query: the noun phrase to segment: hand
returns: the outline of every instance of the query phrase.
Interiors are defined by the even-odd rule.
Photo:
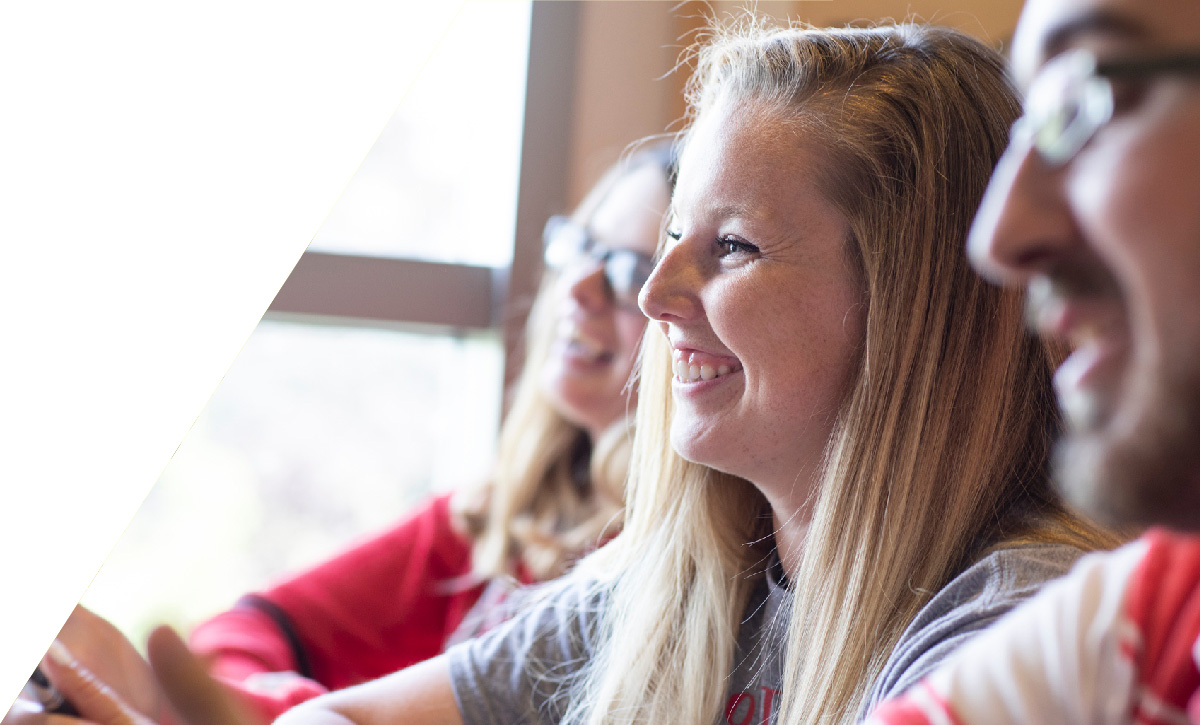
[[[120,662],[129,667],[128,656],[118,646],[108,668],[127,687],[131,681],[140,683],[133,689],[146,699],[155,702],[155,717],[150,717],[130,702],[60,640],[53,642],[40,666],[46,676],[80,714],[80,719],[58,714],[45,713],[40,703],[23,693],[3,719],[0,725],[80,725],[85,722],[97,725],[154,725],[156,719],[165,714],[157,703],[169,701],[177,715],[170,721],[175,725],[263,725],[208,673],[206,667],[187,647],[174,631],[160,626],[151,635],[148,643],[149,665],[137,655],[135,672],[145,680],[130,678],[115,666]],[[76,636],[85,629],[91,635],[84,641],[94,646],[93,653],[104,653],[99,644],[132,646],[118,632],[119,642],[112,639],[113,631],[95,625],[99,622],[109,625],[80,607],[73,616]]]
[[[161,696],[149,666],[131,642],[112,624],[81,606],[76,606],[57,637],[57,641],[64,645],[77,662],[117,695],[120,699],[134,710],[152,719],[157,718],[163,709]]]
[[[205,665],[189,649],[176,633],[168,627],[158,627],[150,635],[147,646],[151,667],[160,687],[176,714],[176,721],[182,725],[259,725],[258,720],[245,709],[230,693],[208,674]]]
[[[153,725],[153,721],[126,703],[124,699],[85,666],[59,641],[55,639],[40,666],[44,674],[75,708],[84,720],[99,725]],[[13,706],[3,720],[3,725],[77,725],[81,721],[68,716],[43,712],[40,704],[22,696]]]

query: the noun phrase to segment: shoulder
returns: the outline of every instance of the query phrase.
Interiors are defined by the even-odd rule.
[[[1163,614],[1189,608],[1188,602],[1200,599],[1200,536],[1178,534],[1162,529],[1152,529],[1141,538],[1145,552],[1131,578],[1128,608],[1131,618],[1146,621],[1162,618]]]
[[[1085,552],[1071,546],[1052,544],[1027,544],[994,550],[959,574],[934,595],[905,629],[888,659],[868,698],[870,706],[907,689],[931,671],[954,650],[1039,590],[1045,583],[1067,573]]]
[[[1129,648],[1131,657],[1138,666],[1139,692],[1150,694],[1154,700],[1175,711],[1182,721],[1190,699],[1200,690],[1200,672],[1197,668],[1200,638],[1200,536],[1177,534],[1156,528],[1143,536],[1146,551],[1130,574],[1124,609],[1131,630],[1137,633]],[[1140,711],[1149,711],[1149,698],[1144,693],[1137,702]]]
[[[953,614],[951,606],[962,600],[971,600],[981,607],[1000,605],[1025,598],[1042,587],[1046,582],[1066,574],[1085,553],[1078,548],[1059,544],[1028,544],[997,549],[974,564],[952,580],[925,608],[935,614]]]
[[[480,636],[452,648],[447,652],[465,663],[470,660],[485,663],[499,656],[511,661],[536,660],[549,653],[559,661],[565,656],[590,654],[595,633],[608,604],[608,589],[593,579],[570,574],[557,580],[524,588],[521,594],[522,610],[512,618]]]
[[[380,534],[367,538],[359,544],[364,551],[376,551],[387,559],[405,561],[405,568],[410,568],[420,562],[428,563],[439,576],[455,575],[470,565],[471,541],[456,525],[452,505],[453,494],[443,494],[433,496],[419,503],[401,520]]]
[[[418,519],[424,519],[435,524],[441,528],[454,528],[456,505],[458,494],[452,493],[445,493],[432,496],[413,510],[411,518]]]
[[[1159,705],[1184,702],[1192,690],[1175,687],[1174,696],[1151,688],[1135,687],[1138,667],[1144,667],[1142,626],[1129,618],[1131,604],[1137,599],[1138,579],[1144,579],[1156,560],[1180,555],[1188,548],[1200,553],[1200,545],[1181,546],[1150,535],[1110,552],[1097,552],[1081,557],[1067,575],[1053,582],[955,652],[952,661],[938,669],[921,688],[889,705],[877,718],[877,722],[910,722],[899,715],[906,710],[953,712],[958,722],[1127,722],[1135,691],[1151,692]],[[1185,656],[1178,664],[1191,672],[1195,669]],[[1181,640],[1186,644],[1195,640],[1194,630]]]
[[[1086,552],[1064,544],[1026,544],[1018,546],[1009,546],[993,551],[957,576],[935,597],[934,602],[943,595],[965,594],[990,600],[1014,598],[1024,598],[1050,581],[1067,573]]]
[[[431,497],[413,509],[407,518],[394,530],[397,534],[414,540],[416,544],[439,552],[446,558],[458,559],[470,555],[471,539],[459,523],[459,518],[455,511],[455,493],[446,493]]]
[[[453,690],[465,722],[553,722],[566,705],[562,697],[571,675],[590,659],[594,651],[594,638],[608,600],[606,589],[595,581],[581,576],[570,575],[540,587],[539,597],[519,615],[482,636],[452,647],[446,652]]]
[[[954,633],[973,630],[986,625],[1037,591],[1049,581],[1066,574],[1085,552],[1074,547],[1056,544],[1029,544],[998,549],[979,560],[958,575],[932,597],[902,635],[898,649],[907,642],[918,641],[925,635],[933,635],[937,640]]]
[[[452,500],[455,494],[442,494],[429,497],[417,503],[401,518],[386,528],[372,535],[365,537],[363,541],[381,541],[390,539],[426,540],[430,541],[450,537],[463,538],[457,531]]]

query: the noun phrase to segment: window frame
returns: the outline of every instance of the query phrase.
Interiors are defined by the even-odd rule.
[[[511,383],[519,370],[523,327],[542,272],[541,229],[548,216],[562,211],[567,204],[580,9],[577,3],[532,2],[515,229],[510,266],[497,268],[380,257],[305,251],[267,310],[264,318],[306,323],[412,327],[435,335],[500,330],[505,344],[504,383]]]

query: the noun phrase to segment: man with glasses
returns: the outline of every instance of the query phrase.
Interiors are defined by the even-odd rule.
[[[1013,72],[1025,95],[1025,116],[1017,124],[975,221],[968,252],[979,273],[998,283],[1027,287],[1030,324],[1041,334],[1067,343],[1072,351],[1054,379],[1069,431],[1058,447],[1056,475],[1066,496],[1090,514],[1115,525],[1160,525],[1200,532],[1200,2],[1190,0],[1027,0],[1013,43]],[[1200,629],[1200,537],[1154,529],[1116,552],[1087,557],[1067,576],[962,649],[959,656],[900,699],[881,706],[874,719],[888,723],[991,723],[995,722],[1182,723],[1200,721],[1200,674],[1195,663]]]

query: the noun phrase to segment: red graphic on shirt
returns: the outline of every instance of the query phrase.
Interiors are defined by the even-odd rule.
[[[760,686],[761,694],[761,700],[751,692],[740,692],[732,694],[727,702],[725,713],[725,721],[731,725],[769,725],[775,695],[780,691],[766,686]],[[762,704],[761,711],[758,706],[760,700]],[[756,714],[760,715],[756,722],[755,718]]]

